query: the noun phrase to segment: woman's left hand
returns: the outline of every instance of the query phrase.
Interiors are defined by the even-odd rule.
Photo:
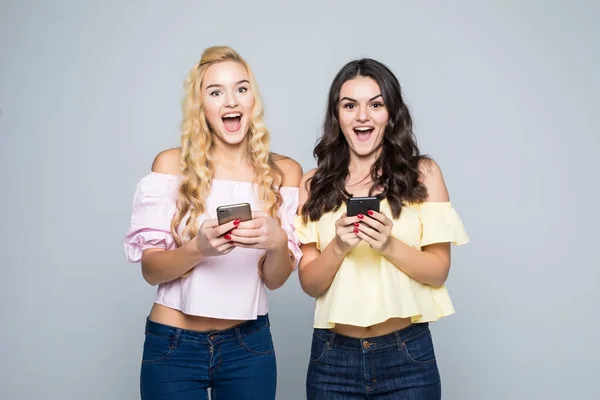
[[[360,221],[357,227],[358,230],[357,235],[374,249],[380,252],[384,251],[388,245],[392,237],[390,236],[393,225],[393,222],[382,212],[370,211],[369,211],[368,215],[358,215]]]
[[[264,212],[253,212],[253,219],[248,221],[243,221],[226,235],[226,239],[230,240],[236,247],[260,249],[269,251],[283,246],[287,244],[287,235],[274,218]]]

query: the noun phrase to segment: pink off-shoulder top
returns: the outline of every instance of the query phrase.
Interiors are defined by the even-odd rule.
[[[264,251],[254,249],[236,248],[226,255],[207,258],[195,267],[187,277],[176,279],[158,286],[154,302],[190,315],[224,319],[243,320],[255,319],[260,315],[265,315],[268,311],[266,290],[258,271],[258,262]],[[127,261],[134,263],[140,261],[143,250],[151,248],[172,249],[177,247],[170,230],[170,223],[175,213],[179,187],[182,180],[182,176],[151,172],[138,181],[133,200],[131,222],[124,239],[124,249]],[[248,202],[254,210],[259,210],[256,184],[248,182],[214,179],[206,204],[206,212],[197,219],[197,227],[206,219],[216,218],[216,208],[221,205],[244,202]],[[279,211],[282,227],[288,235],[288,247],[296,261],[295,270],[302,255],[295,232],[294,222],[298,203],[298,187],[280,187],[280,193],[283,198],[283,203]]]

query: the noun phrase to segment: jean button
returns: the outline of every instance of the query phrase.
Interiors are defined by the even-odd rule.
[[[363,348],[368,349],[371,345],[372,344],[368,341],[364,341],[363,344]]]

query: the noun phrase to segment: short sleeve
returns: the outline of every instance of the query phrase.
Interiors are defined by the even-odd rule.
[[[298,188],[285,187],[280,189],[280,192],[283,198],[282,205],[280,211],[280,217],[282,226],[288,237],[288,248],[291,254],[294,258],[294,269],[297,269],[299,262],[303,255],[300,249],[300,243],[296,234],[295,233],[295,217],[298,206]]]
[[[460,217],[450,202],[426,202],[421,204],[420,209],[420,217],[422,229],[421,236],[421,246],[431,245],[429,244],[450,242],[456,245],[468,244],[469,240]]]
[[[318,249],[320,250],[320,243],[317,222],[313,221],[303,222],[302,216],[297,215],[295,218],[295,231],[301,244],[306,244],[311,243],[315,243]]]
[[[136,187],[132,204],[132,211],[130,225],[124,239],[124,250],[128,262],[140,262],[143,250],[150,248],[173,249],[176,245],[170,229],[171,221],[176,211],[176,202],[180,180],[179,176],[152,172],[140,180]]]

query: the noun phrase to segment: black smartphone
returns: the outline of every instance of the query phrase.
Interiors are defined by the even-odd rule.
[[[380,202],[379,198],[375,197],[351,197],[346,200],[347,210],[347,216],[354,216],[358,214],[367,215],[368,210],[372,210],[378,212],[380,211]]]
[[[218,224],[222,225],[237,219],[241,221],[247,221],[252,219],[252,215],[251,208],[249,203],[238,203],[240,204],[223,205],[216,208]]]

